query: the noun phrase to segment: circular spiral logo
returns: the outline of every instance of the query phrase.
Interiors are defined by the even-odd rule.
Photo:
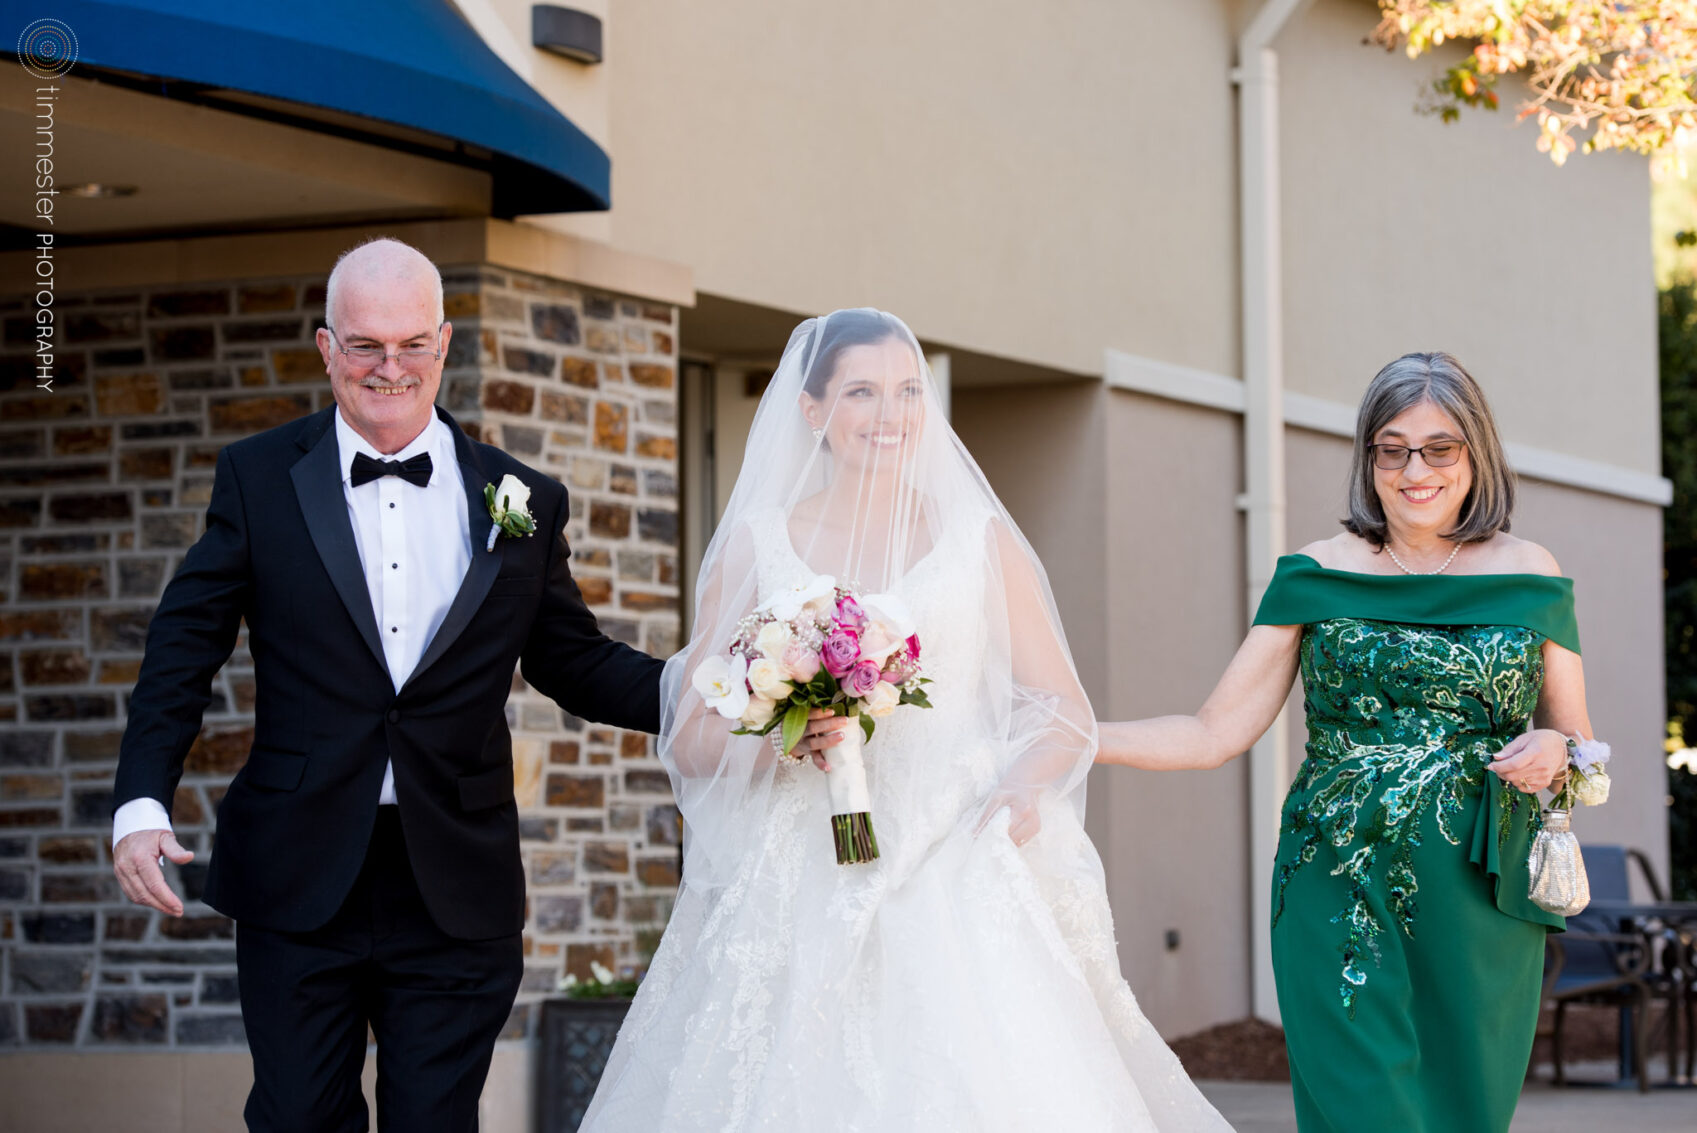
[[[61,21],[53,19],[39,19],[28,25],[19,36],[17,52],[21,65],[34,76],[44,79],[53,79],[66,74],[76,61],[78,53],[78,40],[70,27]]]

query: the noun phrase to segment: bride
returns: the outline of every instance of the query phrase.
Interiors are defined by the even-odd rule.
[[[659,949],[625,1022],[581,1129],[603,1133],[695,1130],[830,1131],[1095,1131],[1228,1129],[1145,1019],[1119,971],[1100,861],[1082,826],[1085,776],[1097,747],[1094,717],[1071,662],[1043,569],[948,424],[913,334],[894,316],[861,308],[800,324],[758,409],[734,493],[704,559],[693,639],[664,669],[661,748],[686,825],[683,886]],[[779,759],[770,737],[730,734],[734,724],[709,709],[691,677],[707,658],[722,656],[755,606],[821,575],[904,604],[917,624],[930,707],[902,706],[880,721],[864,753],[879,858],[865,864],[836,864],[825,752],[850,722],[815,718],[798,746],[814,763]]]

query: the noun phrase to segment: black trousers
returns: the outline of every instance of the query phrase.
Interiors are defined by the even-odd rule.
[[[253,1133],[364,1133],[370,1125],[361,1085],[369,1026],[376,1040],[378,1128],[386,1133],[469,1133],[477,1129],[477,1109],[496,1039],[508,1018],[523,971],[521,934],[485,941],[462,941],[443,935],[429,916],[411,871],[396,807],[383,806],[361,872],[342,908],[325,927],[306,933],[284,933],[237,925],[238,980],[255,1081],[243,1114]]]

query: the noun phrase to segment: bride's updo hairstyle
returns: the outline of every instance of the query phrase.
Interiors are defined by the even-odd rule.
[[[906,328],[891,315],[869,308],[858,308],[838,311],[817,321],[818,325],[814,330],[814,357],[807,367],[803,391],[816,401],[822,400],[844,352],[855,347],[880,345],[889,340],[902,340],[907,337]]]

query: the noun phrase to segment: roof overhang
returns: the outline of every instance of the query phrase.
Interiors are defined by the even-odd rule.
[[[446,0],[366,0],[353,4],[311,0],[246,4],[218,0],[57,0],[52,12],[77,38],[77,58],[69,73],[286,123],[488,170],[492,179],[491,210],[496,217],[607,209],[611,163],[603,150],[500,60]]]

